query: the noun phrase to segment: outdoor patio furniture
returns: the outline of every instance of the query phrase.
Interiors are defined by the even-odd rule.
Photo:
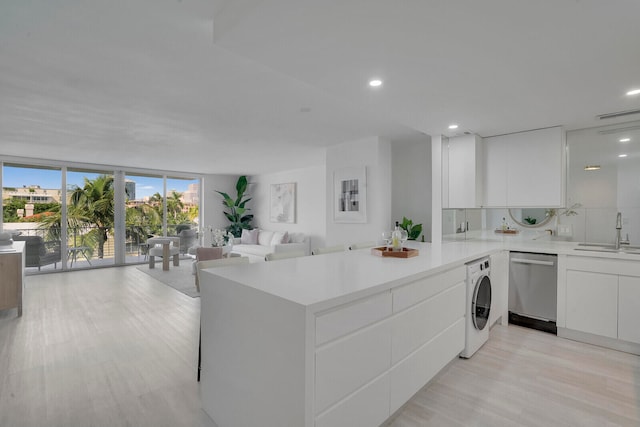
[[[180,254],[184,254],[188,253],[188,249],[196,244],[198,238],[197,234],[197,230],[193,229],[183,229],[177,234],[180,238]]]
[[[25,267],[38,267],[38,271],[43,266],[54,264],[54,268],[57,268],[57,263],[61,261],[61,246],[60,241],[45,241],[41,236],[26,236],[18,235],[13,237],[14,241],[25,241]]]

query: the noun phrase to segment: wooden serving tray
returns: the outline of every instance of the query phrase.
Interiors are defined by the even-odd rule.
[[[495,233],[502,234],[516,234],[520,231],[519,230],[515,229],[509,229],[505,230],[497,229],[496,228]]]
[[[386,247],[375,247],[370,250],[373,255],[384,257],[407,258],[418,256],[419,252],[417,249],[403,248],[402,251],[393,251]]]

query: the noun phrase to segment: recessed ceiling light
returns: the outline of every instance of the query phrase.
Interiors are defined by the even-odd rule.
[[[623,138],[619,139],[619,142],[629,142],[630,140],[630,138]]]
[[[369,81],[369,86],[372,87],[380,87],[382,84],[382,80],[378,79],[373,79]]]
[[[627,157],[627,154],[619,154],[618,157],[621,158]]]
[[[626,93],[626,95],[631,96],[640,94],[640,89],[635,89],[633,90],[632,90]]]
[[[591,171],[600,170],[600,165],[588,165],[584,167],[585,172],[586,171]]]
[[[451,130],[457,129],[460,126],[457,124],[452,124],[447,127]]]

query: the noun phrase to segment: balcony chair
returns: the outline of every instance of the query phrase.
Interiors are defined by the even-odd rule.
[[[54,264],[54,269],[58,268],[56,263],[61,262],[61,245],[60,241],[45,241],[41,236],[31,236],[13,235],[13,241],[25,241],[25,267],[38,267],[38,271],[43,266]]]
[[[187,254],[189,249],[197,243],[198,239],[197,230],[193,229],[183,229],[178,233],[178,237],[180,237],[180,254]]]

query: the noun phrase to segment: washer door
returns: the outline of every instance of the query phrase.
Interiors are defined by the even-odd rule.
[[[471,314],[474,327],[479,330],[483,330],[488,323],[491,305],[491,282],[489,277],[483,274],[477,281],[475,285],[471,307]]]

